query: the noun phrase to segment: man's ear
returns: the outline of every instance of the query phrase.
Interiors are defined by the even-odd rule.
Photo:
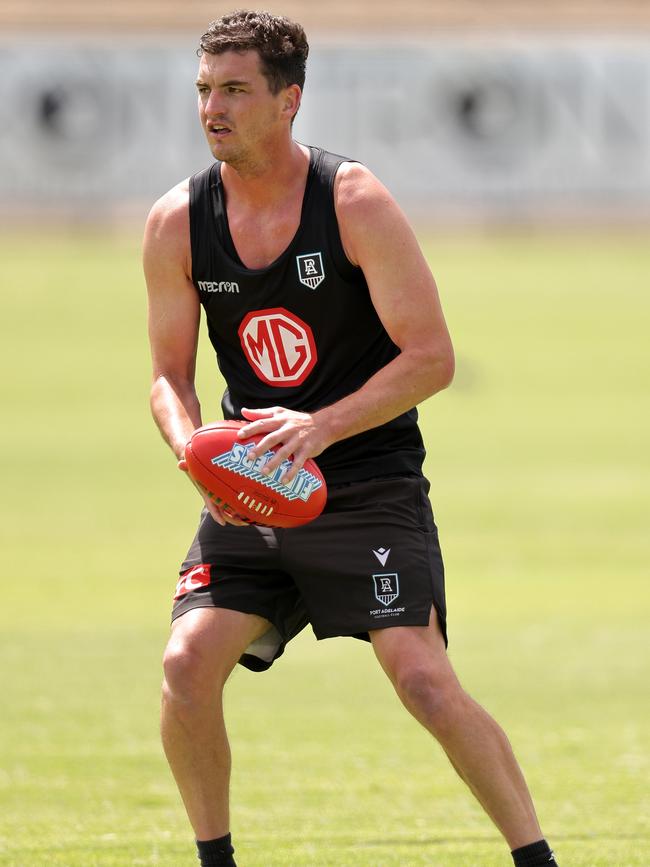
[[[295,117],[300,106],[302,92],[300,88],[297,84],[294,84],[284,89],[283,113],[287,114],[291,120]]]

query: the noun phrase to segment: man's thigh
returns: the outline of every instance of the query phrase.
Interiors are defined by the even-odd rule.
[[[220,609],[258,617],[269,623],[268,629],[248,645],[240,660],[245,666],[254,670],[265,670],[283,651],[286,643],[308,623],[305,609],[294,581],[284,570],[281,564],[279,531],[255,526],[219,526],[204,509],[198,531],[182,564],[174,598],[172,617],[175,624],[198,609]]]
[[[446,644],[435,609],[432,607],[428,624],[420,627],[400,627],[375,630],[369,633],[373,649],[383,669],[393,681],[397,680],[402,672],[408,668],[415,668],[421,671],[427,671],[441,681],[456,678],[447,654]]]
[[[260,640],[272,627],[270,622],[259,616],[225,608],[207,607],[199,607],[191,609],[173,621],[165,655],[165,659],[186,657],[192,660],[192,667],[210,682],[224,682],[236,664],[249,646]]]

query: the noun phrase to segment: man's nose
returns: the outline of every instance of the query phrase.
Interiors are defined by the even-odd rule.
[[[206,115],[210,117],[217,117],[224,113],[224,102],[222,94],[216,90],[212,90],[205,104],[204,110]]]

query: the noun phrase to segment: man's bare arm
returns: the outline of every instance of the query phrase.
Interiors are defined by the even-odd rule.
[[[172,190],[154,205],[146,224],[143,255],[143,261],[148,293],[148,326],[151,349],[153,374],[151,393],[151,407],[154,418],[163,436],[179,459],[183,457],[185,445],[194,429],[201,424],[200,406],[194,385],[194,379],[200,310],[198,298],[189,278],[190,255],[189,250],[189,218],[186,187],[181,185]]]
[[[454,354],[434,279],[408,221],[388,191],[365,167],[357,164],[345,165],[337,189],[337,210],[343,245],[350,260],[361,267],[367,280],[373,304],[390,338],[400,348],[400,354],[371,378],[360,390],[321,412],[332,436],[337,440],[389,421],[450,384],[454,374]]]
[[[143,258],[148,294],[148,325],[152,357],[153,375],[151,391],[151,411],[162,435],[179,460],[179,468],[185,471],[184,448],[194,430],[202,424],[200,406],[194,383],[200,312],[199,300],[190,278],[191,260],[187,181],[172,190],[154,205],[147,222],[145,232]],[[227,517],[203,492],[199,490],[212,517],[220,524],[241,522]]]
[[[340,170],[335,191],[337,213],[343,245],[350,260],[361,267],[368,283],[373,304],[390,338],[400,348],[400,354],[375,374],[356,392],[312,414],[294,413],[279,407],[268,410],[245,411],[244,416],[252,422],[242,431],[242,436],[263,432],[268,434],[256,451],[283,443],[275,458],[266,465],[270,472],[285,458],[293,453],[294,465],[287,478],[291,478],[308,457],[315,457],[334,442],[380,425],[396,417],[447,386],[453,378],[454,355],[434,279],[405,216],[382,184],[363,166],[348,163]]]

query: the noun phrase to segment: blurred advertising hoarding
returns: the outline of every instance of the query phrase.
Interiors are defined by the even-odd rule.
[[[457,212],[503,218],[545,208],[583,210],[621,208],[650,211],[650,38],[564,38],[557,41],[523,38],[486,41],[447,38],[412,44],[317,45],[312,48],[303,103],[295,125],[296,138],[366,162],[407,208],[422,214],[449,205]],[[194,88],[197,63],[193,45],[127,42],[119,44],[71,41],[28,53],[12,42],[0,43],[0,195],[2,210],[80,210],[86,219],[103,218],[128,201],[151,201],[179,180],[207,165],[211,158],[198,124]]]

